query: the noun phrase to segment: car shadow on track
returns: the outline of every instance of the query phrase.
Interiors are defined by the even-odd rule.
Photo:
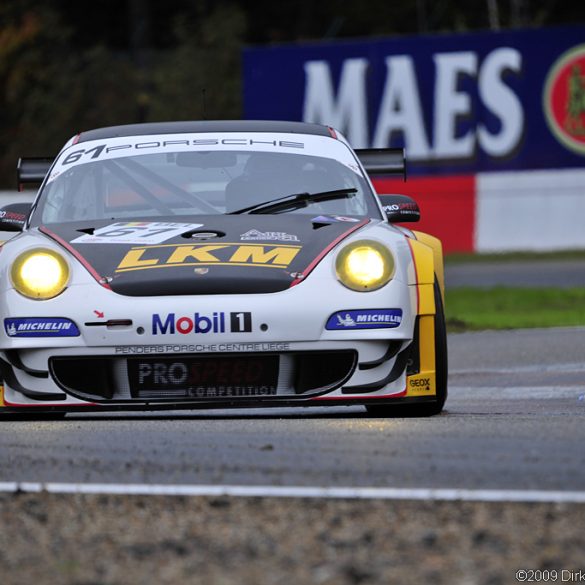
[[[304,412],[297,409],[264,409],[260,411],[256,409],[246,410],[238,409],[233,412],[225,411],[181,412],[173,411],[169,412],[105,413],[71,413],[66,416],[66,421],[143,420],[154,421],[159,420],[163,421],[174,420],[180,421],[193,420],[270,420],[285,419],[290,420],[313,419],[357,419],[416,418],[411,416],[406,416],[397,409],[395,416],[380,416],[368,413],[364,407],[312,407],[310,411]],[[445,416],[449,414],[446,409],[439,416]]]

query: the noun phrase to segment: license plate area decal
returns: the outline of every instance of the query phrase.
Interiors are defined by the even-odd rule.
[[[184,356],[137,358],[128,360],[128,374],[132,398],[143,399],[207,399],[267,396],[276,395],[278,383],[279,355],[249,356]]]

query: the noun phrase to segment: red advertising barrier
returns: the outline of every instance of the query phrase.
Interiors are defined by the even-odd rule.
[[[444,252],[474,252],[475,210],[476,178],[472,175],[463,176],[409,178],[407,182],[397,179],[374,179],[374,185],[379,194],[403,194],[411,196],[419,205],[421,212],[421,221],[416,224],[408,224],[407,227],[423,231],[435,236],[442,240]]]

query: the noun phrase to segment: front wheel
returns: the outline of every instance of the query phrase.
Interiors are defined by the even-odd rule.
[[[416,404],[398,404],[370,405],[366,406],[368,413],[376,416],[391,417],[424,417],[439,414],[443,409],[448,393],[448,359],[446,325],[442,297],[439,285],[435,277],[434,288],[434,296],[436,313],[434,323],[435,362],[436,384],[436,399],[432,402]]]

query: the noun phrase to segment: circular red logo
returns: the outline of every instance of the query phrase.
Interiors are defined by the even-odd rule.
[[[544,92],[544,108],[549,126],[556,138],[564,145],[575,152],[585,155],[585,45],[579,45],[561,55],[550,70],[546,80]]]

